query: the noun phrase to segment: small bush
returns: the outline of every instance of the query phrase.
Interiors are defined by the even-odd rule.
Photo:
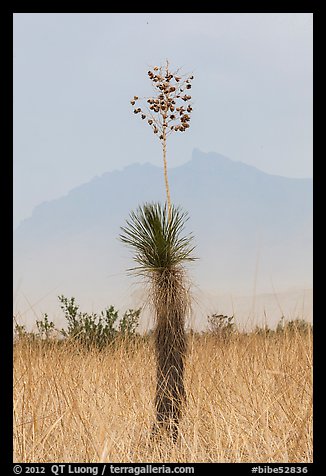
[[[254,331],[256,334],[265,336],[266,337],[277,337],[277,335],[284,333],[306,333],[312,331],[312,324],[303,319],[295,319],[287,321],[283,315],[277,324],[275,329],[270,329],[266,323],[263,327],[257,326]]]
[[[67,338],[72,338],[89,347],[94,346],[102,348],[113,341],[117,337],[130,337],[135,335],[139,323],[140,309],[136,310],[129,309],[123,316],[119,322],[118,311],[111,305],[99,314],[93,313],[91,314],[79,312],[79,308],[75,303],[75,298],[67,298],[62,295],[58,297],[68,324],[67,330],[61,329],[62,335]]]
[[[266,337],[274,336],[275,332],[273,329],[269,328],[267,324],[266,324],[262,327],[258,326],[258,325],[255,327],[254,332],[255,334],[260,335]]]
[[[129,310],[125,312],[122,318],[119,323],[119,331],[122,336],[125,336],[130,337],[135,335],[136,333],[137,328],[139,324],[140,313],[140,309],[136,310],[130,309]]]
[[[42,339],[48,339],[52,337],[55,331],[55,324],[51,321],[48,320],[48,316],[45,312],[43,320],[37,321],[36,322],[36,323],[38,331],[38,336]]]
[[[25,325],[21,325],[16,322],[14,330],[14,336],[19,339],[19,338],[23,338],[26,337],[27,333]]]
[[[134,337],[137,333],[141,309],[136,310],[130,309],[124,313],[123,317],[119,320],[118,312],[112,305],[99,313],[88,313],[80,311],[74,297],[68,298],[63,295],[57,297],[61,304],[60,306],[64,314],[67,324],[66,329],[56,330],[54,322],[50,321],[46,313],[42,320],[36,320],[37,332],[27,332],[25,325],[20,325],[16,322],[14,330],[14,337],[17,339],[30,339],[47,342],[51,339],[52,342],[60,342],[59,335],[65,339],[71,339],[76,341],[87,348],[96,347],[101,349],[114,341],[117,337],[129,338]]]
[[[305,333],[310,332],[312,329],[312,324],[307,321],[303,319],[298,318],[293,320],[287,321],[286,321],[284,317],[282,317],[279,322],[277,326],[276,331],[277,333],[286,332],[290,332],[295,333],[293,332]]]
[[[234,321],[234,316],[229,317],[222,314],[217,314],[215,313],[207,317],[210,332],[217,336],[225,338],[236,332],[236,327]]]
[[[14,340],[23,340],[27,342],[35,341],[38,337],[36,333],[32,332],[28,332],[25,325],[21,325],[17,323],[15,318],[14,336]]]

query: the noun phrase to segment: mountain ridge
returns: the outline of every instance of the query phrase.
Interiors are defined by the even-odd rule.
[[[219,160],[219,166],[221,163],[221,158],[225,164],[243,168],[243,170],[249,170],[257,172],[261,174],[282,179],[307,182],[312,183],[312,179],[308,177],[306,178],[301,178],[289,177],[276,174],[273,174],[263,171],[255,166],[246,163],[241,161],[235,161],[221,154],[211,151],[207,153],[203,153],[199,149],[195,148],[192,155],[191,159],[183,164],[169,167],[169,172],[191,167],[192,165],[207,164],[207,158],[210,164],[213,158],[215,166]],[[156,165],[149,162],[142,163],[138,162],[134,162],[120,169],[114,169],[111,171],[107,171],[100,175],[97,175],[93,177],[88,181],[81,184],[71,189],[65,194],[50,200],[46,200],[35,206],[30,216],[22,220],[17,226],[14,231],[18,229],[22,223],[31,218],[35,212],[41,207],[46,206],[50,203],[55,202],[69,196],[77,190],[97,181],[104,179],[113,174],[118,174],[123,172],[140,168],[152,169],[162,172],[163,170],[163,166]],[[203,158],[206,159],[203,163]]]
[[[192,270],[195,282],[206,289],[247,293],[252,290],[258,259],[259,267],[257,290],[269,292],[271,279],[282,289],[293,286],[312,288],[312,179],[290,178],[268,174],[252,166],[231,160],[221,154],[204,153],[195,148],[191,160],[179,166],[168,169],[172,201],[186,210],[190,215],[185,229],[194,233],[200,263]],[[44,202],[34,209],[31,217],[23,221],[14,232],[14,283],[23,282],[21,290],[37,299],[38,294],[45,293],[59,281],[63,293],[74,292],[77,298],[81,292],[86,299],[101,299],[109,295],[118,296],[123,287],[127,288],[131,282],[122,278],[125,269],[130,267],[131,255],[118,240],[120,230],[131,210],[148,201],[165,201],[165,192],[162,168],[154,165],[134,163],[122,169],[104,173],[71,190],[65,195],[54,200]],[[121,277],[114,280],[107,279],[108,271]]]

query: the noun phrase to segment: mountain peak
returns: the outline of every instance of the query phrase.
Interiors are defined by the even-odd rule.
[[[205,161],[210,162],[229,163],[234,162],[229,158],[221,154],[214,152],[211,151],[206,153],[197,148],[195,148],[192,153],[192,157],[191,161],[194,162],[201,161],[199,162]]]
[[[250,174],[256,176],[258,174],[262,176],[265,175],[271,175],[267,173],[252,165],[247,164],[241,161],[236,161],[229,158],[221,154],[211,151],[207,153],[195,148],[192,154],[192,159],[188,163],[195,167],[207,171],[213,171],[218,169],[219,172],[232,173],[237,175],[240,173],[246,175]]]

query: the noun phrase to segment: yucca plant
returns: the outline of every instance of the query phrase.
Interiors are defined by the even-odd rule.
[[[192,86],[193,75],[180,75],[180,69],[171,72],[168,59],[164,66],[156,66],[149,70],[147,74],[152,84],[154,93],[151,97],[140,98],[136,96],[130,101],[136,115],[139,114],[142,120],[146,119],[153,132],[159,139],[162,144],[164,177],[167,201],[164,207],[158,203],[146,203],[131,214],[126,227],[122,228],[121,240],[133,249],[137,265],[132,271],[147,278],[150,287],[149,296],[154,312],[155,320],[155,344],[157,361],[156,412],[156,422],[154,426],[154,435],[163,426],[176,441],[178,433],[178,425],[181,414],[182,404],[185,398],[184,373],[186,350],[185,320],[190,308],[190,297],[184,264],[195,259],[192,255],[192,235],[183,235],[184,227],[187,220],[187,214],[172,205],[168,180],[166,155],[168,135],[175,131],[183,132],[190,128],[191,97],[188,93]],[[145,104],[138,108],[138,101]]]
[[[126,226],[121,228],[120,239],[134,251],[134,260],[138,265],[129,270],[139,276],[145,277],[149,286],[149,291],[148,295],[154,312],[155,322],[154,332],[157,366],[157,379],[155,403],[156,409],[156,420],[153,431],[155,435],[162,428],[168,431],[175,442],[178,434],[178,425],[185,396],[184,379],[184,372],[186,349],[185,319],[190,309],[190,300],[189,287],[184,265],[195,259],[192,255],[193,251],[193,235],[184,233],[185,224],[188,218],[187,214],[179,208],[158,203],[146,203],[135,211],[131,212]]]

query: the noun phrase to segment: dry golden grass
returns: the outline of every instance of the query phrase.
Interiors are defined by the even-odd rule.
[[[154,417],[155,369],[154,352],[151,344],[143,342],[128,351],[123,345],[100,352],[95,350],[87,352],[69,343],[42,345],[22,339],[14,346],[14,462],[312,462],[312,333],[286,332],[271,337],[257,334],[239,335],[226,340],[219,339],[211,335],[189,337],[189,351],[186,372],[186,387],[188,403],[180,425],[180,438],[176,444],[164,440],[153,444],[150,433]]]

